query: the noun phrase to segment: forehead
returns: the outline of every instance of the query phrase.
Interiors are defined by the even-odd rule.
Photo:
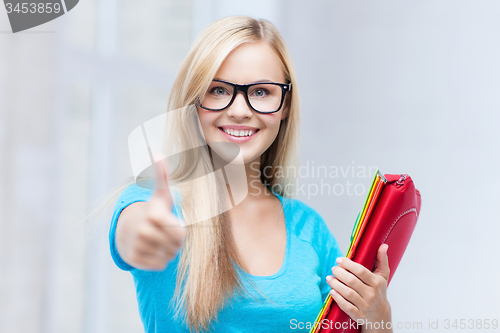
[[[274,49],[266,43],[262,42],[247,42],[239,46],[230,53],[226,58],[219,69],[215,77],[216,79],[220,79],[240,84],[250,83],[265,80],[276,82],[286,83],[284,74],[282,64]]]

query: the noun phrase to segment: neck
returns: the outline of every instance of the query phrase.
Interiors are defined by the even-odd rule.
[[[245,164],[245,168],[247,176],[248,195],[253,197],[257,197],[261,195],[268,196],[273,195],[269,189],[262,183],[261,178],[261,170],[260,168],[261,164],[260,158],[256,160]]]
[[[251,202],[257,199],[267,198],[275,195],[261,182],[261,172],[260,167],[261,165],[260,158],[253,161],[249,162],[245,164],[246,180],[246,185],[248,189],[248,194],[246,198],[241,202]],[[228,184],[225,185],[230,189]]]

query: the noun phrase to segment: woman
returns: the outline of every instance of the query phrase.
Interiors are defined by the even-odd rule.
[[[299,95],[290,56],[282,39],[275,27],[267,21],[237,16],[219,20],[206,29],[195,41],[175,80],[169,102],[169,110],[176,110],[167,126],[170,137],[165,150],[175,143],[180,154],[168,178],[169,186],[181,195],[175,206],[164,181],[165,171],[159,168],[156,191],[131,184],[121,195],[116,204],[110,230],[110,245],[114,261],[122,269],[131,271],[135,281],[140,312],[146,332],[278,332],[304,330],[308,331],[329,292],[342,309],[353,318],[374,322],[391,321],[391,309],[386,297],[387,280],[389,273],[385,246],[379,249],[377,266],[374,273],[344,258],[336,262],[342,255],[335,239],[319,214],[301,202],[289,198],[291,186],[295,183],[293,169],[297,161],[299,126]],[[231,189],[224,179],[217,176],[216,159],[223,165],[232,159],[224,157],[225,149],[216,143],[235,145],[244,164],[248,194],[240,203],[230,202]],[[199,141],[207,142],[208,150],[190,148],[201,146]],[[363,326],[363,332],[372,332]]]

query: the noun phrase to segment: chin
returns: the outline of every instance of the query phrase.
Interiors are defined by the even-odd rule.
[[[244,164],[247,164],[255,162],[260,162],[260,159],[261,155],[254,156],[256,155],[247,156],[243,155],[243,158]]]

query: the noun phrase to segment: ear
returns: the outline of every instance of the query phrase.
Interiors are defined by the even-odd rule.
[[[284,104],[282,110],[281,120],[282,120],[288,117],[290,111],[291,99],[291,94],[287,94],[285,97]]]

